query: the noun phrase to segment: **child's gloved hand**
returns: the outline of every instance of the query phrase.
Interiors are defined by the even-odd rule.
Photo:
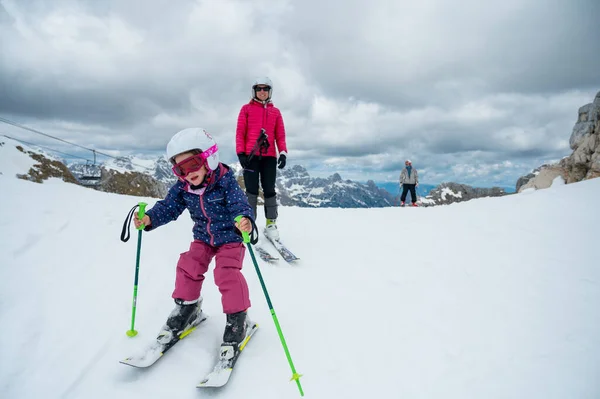
[[[151,221],[149,216],[148,215],[144,215],[144,217],[140,220],[137,213],[136,214],[135,212],[133,221],[136,228],[137,229],[139,229],[142,224],[146,227],[151,225]]]
[[[240,231],[250,233],[252,230],[252,225],[251,221],[247,217],[243,217],[240,221],[235,223],[236,229],[237,227]]]

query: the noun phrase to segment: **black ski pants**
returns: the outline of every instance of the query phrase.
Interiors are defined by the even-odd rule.
[[[259,179],[263,190],[264,197],[268,198],[276,196],[275,186],[276,178],[277,159],[274,157],[268,157],[264,156],[260,157],[256,156],[251,159],[249,166],[248,164],[244,171],[243,175],[247,193],[258,195],[259,191]]]
[[[274,157],[268,157],[264,156],[260,157],[256,156],[250,162],[244,170],[244,181],[249,202],[253,210],[255,219],[257,216],[257,205],[259,189],[259,180],[263,190],[264,198],[265,217],[268,219],[277,219],[278,215],[278,208],[275,188],[277,169],[277,159]]]
[[[408,191],[410,190],[411,197],[412,203],[416,203],[417,199],[416,192],[416,184],[408,184],[404,183],[403,185],[403,189],[401,197],[401,202],[405,202],[407,195]]]

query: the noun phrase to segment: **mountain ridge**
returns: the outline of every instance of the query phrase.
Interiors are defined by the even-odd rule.
[[[66,161],[38,149],[29,147],[11,139],[1,139],[4,147],[13,147],[35,161],[32,167],[20,169],[17,177],[38,182],[45,180],[50,177],[57,177],[69,182],[86,186],[100,191],[154,198],[163,198],[176,179],[171,170],[171,165],[164,156],[152,158],[129,155],[104,162],[93,163],[70,162],[66,167],[60,168]],[[311,177],[308,171],[302,165],[291,165],[287,168],[277,171],[276,189],[280,204],[284,206],[323,208],[377,208],[398,206],[399,202],[399,194],[394,195],[371,179],[363,183],[344,178],[337,172],[328,177]],[[432,192],[439,186],[421,184],[418,193],[418,204],[426,206],[430,206],[462,201],[483,196],[487,196],[487,192],[454,183],[450,185],[445,183],[445,193],[452,189],[457,190],[452,196],[441,195],[435,196],[425,195],[427,191]],[[239,163],[229,165],[243,189],[244,188],[243,171]]]

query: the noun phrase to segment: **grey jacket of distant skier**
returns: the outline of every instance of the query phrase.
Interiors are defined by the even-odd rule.
[[[403,168],[401,173],[400,176],[400,184],[418,184],[418,173],[417,171],[413,166],[410,177],[409,179],[407,168]]]

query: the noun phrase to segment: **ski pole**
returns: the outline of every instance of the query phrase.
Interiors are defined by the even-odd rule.
[[[290,381],[295,380],[301,396],[305,396],[300,381],[301,374],[297,373],[281,328],[270,298],[264,281],[254,254],[250,238],[250,234],[246,232],[242,232],[242,236],[244,241],[248,246],[249,251],[263,291],[281,342],[287,359],[293,374]],[[235,218],[235,222],[239,222],[243,216],[239,216]]]
[[[136,261],[136,265],[134,283],[132,308],[131,327],[126,333],[130,338],[136,336],[138,332],[134,329],[137,300],[137,296],[139,272],[140,256],[141,250],[142,232],[145,227],[142,223],[138,229],[138,237]],[[143,202],[140,202],[131,209],[125,221],[122,233],[121,240],[126,243],[129,239],[129,232],[128,228],[135,209],[139,206],[138,217],[141,221],[145,215],[145,208],[147,204]],[[127,227],[127,236],[125,236],[125,230]]]
[[[250,162],[260,148],[259,155],[262,155],[263,151],[268,149],[269,145],[268,140],[268,136],[264,128],[262,128],[260,135],[248,156],[246,161],[246,165],[242,165],[243,168],[246,169],[246,167],[250,165]]]

